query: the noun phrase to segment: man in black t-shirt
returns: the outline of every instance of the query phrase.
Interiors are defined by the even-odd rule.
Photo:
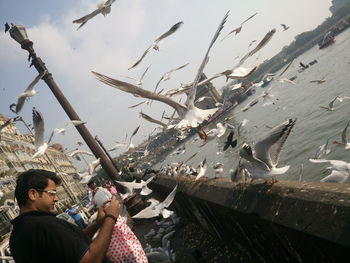
[[[18,176],[15,194],[20,210],[20,215],[12,221],[13,229],[10,239],[10,247],[11,253],[16,263],[22,263],[61,262],[88,263],[109,262],[109,260],[105,257],[112,233],[114,225],[119,215],[120,206],[118,201],[113,197],[108,207],[104,205],[99,208],[97,219],[95,223],[82,230],[78,227],[56,217],[52,214],[55,204],[58,200],[56,187],[60,184],[60,179],[55,173],[43,170],[36,170],[32,169],[23,173]],[[91,237],[95,234],[100,227],[99,235],[91,242]]]

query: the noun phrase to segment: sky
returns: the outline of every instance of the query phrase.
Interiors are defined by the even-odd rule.
[[[0,0],[0,22],[3,26],[7,22],[25,26],[38,56],[43,60],[59,87],[92,134],[97,135],[107,148],[113,146],[118,141],[124,141],[126,134],[130,135],[137,126],[141,125],[139,132],[132,140],[135,145],[145,140],[156,125],[139,118],[140,110],[156,119],[160,119],[164,109],[169,116],[173,110],[167,105],[158,102],[128,110],[128,107],[143,100],[99,82],[90,72],[93,71],[134,84],[133,80],[121,76],[128,76],[138,79],[149,65],[150,67],[144,79],[143,89],[154,90],[155,85],[164,73],[189,62],[187,67],[172,74],[170,80],[161,83],[158,89],[168,89],[178,88],[180,84],[193,81],[210,42],[219,24],[226,12],[230,11],[229,17],[221,34],[211,50],[209,62],[204,70],[205,75],[210,76],[233,67],[237,63],[234,59],[247,53],[249,43],[255,39],[257,44],[269,30],[276,28],[277,32],[267,46],[244,63],[245,67],[255,66],[272,57],[293,41],[296,35],[313,29],[331,15],[329,9],[331,0],[248,0],[244,1],[232,0],[127,0],[117,0],[112,6],[111,13],[105,17],[99,14],[78,30],[73,21],[95,10],[99,1],[93,0],[62,0],[58,1],[36,0]],[[16,98],[38,74],[34,67],[29,68],[28,53],[2,29],[0,36],[0,113],[8,117],[16,116],[9,109],[9,105],[16,102]],[[32,107],[36,107],[43,114],[45,122],[45,135],[47,139],[54,128],[60,128],[70,120],[44,81],[40,81],[36,88],[39,93],[26,102],[20,114],[27,122],[32,123]],[[131,70],[127,69],[136,62],[155,39],[168,30],[171,26],[180,21],[185,22],[177,32],[161,41],[159,52],[152,49],[138,66]],[[52,141],[60,143],[69,150],[77,148],[77,142],[83,140],[74,127],[69,127],[65,135],[56,135]],[[231,35],[221,42],[222,37],[238,26],[247,18],[257,12],[256,16],[244,24],[240,33]],[[219,90],[225,83],[224,77],[213,81],[214,86]],[[75,163],[80,170],[85,168],[85,163]],[[290,26],[289,30],[283,31],[280,23]],[[18,124],[18,128],[25,134],[25,128]],[[87,149],[85,145],[81,149]]]

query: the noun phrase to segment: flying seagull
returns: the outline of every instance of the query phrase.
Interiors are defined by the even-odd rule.
[[[291,27],[284,25],[286,24],[281,24],[282,28],[283,26],[283,31],[285,31],[289,29]]]
[[[148,52],[152,50],[153,49],[159,51],[159,45],[158,45],[161,40],[169,36],[177,31],[184,22],[182,21],[180,21],[172,26],[169,30],[156,39],[144,52],[140,59],[133,65],[127,70],[129,70],[135,67],[141,62]]]
[[[326,168],[326,170],[331,171],[331,174],[330,174],[319,181],[323,182],[344,183],[347,179],[349,177],[350,169],[350,163],[345,162],[340,160],[335,160],[315,159],[309,159],[310,162],[317,163],[328,163],[332,166]]]
[[[222,41],[231,34],[234,33],[236,34],[234,35],[236,35],[241,32],[242,27],[244,23],[248,21],[256,15],[259,13],[256,13],[254,14],[242,22],[240,26],[237,28],[236,28],[228,33],[221,41]]]
[[[167,129],[168,125],[160,121],[156,120],[151,117],[147,115],[142,112],[139,113],[142,118],[150,122],[157,124],[161,126],[165,129]]]
[[[15,111],[17,115],[21,110],[26,100],[38,93],[37,92],[34,88],[35,86],[39,81],[41,79],[46,75],[47,71],[46,69],[45,71],[41,72],[29,85],[24,92],[20,94],[17,98],[17,102]]]
[[[199,163],[197,170],[197,175],[195,179],[196,182],[198,180],[205,175],[206,169],[206,157],[204,160]]]
[[[154,91],[155,93],[160,83],[160,82],[164,81],[162,82],[169,80],[170,78],[170,74],[175,71],[179,70],[187,66],[188,65],[190,64],[188,63],[185,64],[181,66],[171,70],[165,73],[160,79],[157,83]]]
[[[70,120],[72,121],[67,122],[64,127],[65,128],[55,128],[54,131],[56,134],[65,134],[65,132],[66,128],[70,126],[71,125],[78,126],[82,124],[86,124],[86,122],[78,120]]]
[[[136,183],[136,180],[135,180],[131,182],[123,182],[115,180],[117,183],[125,187],[127,190],[128,195],[124,195],[124,199],[133,194],[135,189],[141,189],[140,195],[148,195],[152,193],[152,190],[147,187],[149,186],[147,186],[155,177],[155,175],[151,177],[146,181],[141,180],[141,182],[140,183]]]
[[[335,141],[332,143],[342,146],[344,146],[346,150],[350,149],[350,143],[348,142],[347,135],[347,129],[350,123],[349,121],[348,123],[342,132],[342,140],[341,142]]]
[[[102,3],[98,4],[97,9],[92,12],[91,13],[73,21],[71,22],[80,24],[80,26],[76,29],[78,30],[83,26],[91,19],[100,13],[104,16],[105,16],[111,12],[111,5],[116,1],[114,0],[108,0],[104,3]]]
[[[94,156],[91,152],[82,150],[76,150],[72,152],[67,156],[71,157],[74,157],[79,154],[83,154],[91,156]]]
[[[141,76],[139,80],[136,79],[132,77],[124,76],[120,76],[123,77],[130,79],[135,80],[135,84],[138,86],[142,86],[143,84],[144,79],[145,75],[150,67],[151,66],[148,66]]]
[[[152,100],[156,100],[164,103],[174,108],[179,115],[180,116],[184,116],[188,108],[184,106],[171,99],[166,96],[149,91],[136,86],[129,83],[125,82],[105,76],[105,75],[92,71],[92,72],[98,80],[112,87],[116,88],[125,92],[133,94],[134,96],[151,99]]]
[[[327,155],[329,154],[331,150],[330,151],[328,144],[329,146],[329,142],[330,138],[328,138],[325,144],[323,144],[320,146],[319,147],[315,154],[314,160],[315,159],[320,159],[324,154]]]
[[[236,147],[237,143],[237,139],[233,140],[234,133],[235,132],[231,131],[227,138],[227,139],[223,148],[223,151],[226,151],[229,147],[230,145],[232,148]]]
[[[167,218],[171,216],[174,212],[166,209],[173,201],[176,193],[177,188],[177,184],[170,194],[166,197],[164,201],[160,203],[158,200],[152,198],[147,201],[151,203],[151,205],[147,207],[134,216],[131,217],[133,218],[150,218],[155,217],[161,214],[163,218]]]
[[[31,160],[37,157],[40,157],[44,155],[48,147],[48,143],[51,141],[52,135],[52,133],[49,140],[47,144],[44,140],[44,120],[42,115],[41,112],[33,108],[32,113],[33,117],[34,131],[34,143],[36,150],[35,154],[31,157]]]
[[[330,102],[328,107],[326,106],[319,106],[320,108],[325,109],[329,111],[333,111],[335,110],[334,106],[334,102],[338,99],[338,96],[337,96]]]
[[[281,168],[277,168],[280,153],[284,144],[290,133],[294,125],[295,125],[296,119],[290,119],[272,129],[266,137],[255,144],[253,149],[250,145],[245,143],[241,148],[239,153],[240,157],[246,161],[240,165],[248,171],[253,179],[261,178],[267,181],[268,179],[272,178],[276,175],[283,174],[288,171],[290,166],[285,166]]]

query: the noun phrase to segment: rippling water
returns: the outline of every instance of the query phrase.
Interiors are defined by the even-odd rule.
[[[285,144],[280,156],[279,167],[289,164],[292,168],[285,174],[278,177],[282,180],[299,180],[299,171],[303,165],[302,181],[318,181],[326,175],[322,173],[327,164],[316,164],[308,162],[308,158],[313,157],[318,147],[324,143],[328,137],[334,136],[330,141],[336,140],[341,141],[341,133],[350,119],[350,101],[336,102],[335,106],[336,110],[331,112],[320,108],[319,105],[328,106],[329,102],[336,96],[350,96],[350,89],[349,85],[350,79],[350,29],[336,37],[336,43],[320,51],[317,45],[294,60],[293,64],[283,76],[289,78],[297,74],[296,86],[285,83],[272,82],[272,93],[279,98],[275,105],[265,106],[260,102],[247,111],[236,115],[229,123],[237,127],[238,123],[244,119],[250,120],[243,128],[236,149],[230,149],[223,153],[218,153],[222,148],[226,138],[214,139],[201,148],[202,143],[196,136],[185,143],[186,153],[179,155],[170,155],[154,168],[158,168],[162,165],[173,162],[184,161],[198,151],[198,154],[187,163],[196,167],[206,156],[207,160],[207,176],[213,177],[214,173],[212,168],[213,164],[220,162],[224,164],[224,176],[228,176],[229,170],[235,168],[238,162],[238,150],[242,143],[246,142],[252,144],[263,137],[270,130],[264,125],[274,126],[290,118],[297,118],[297,122]],[[350,151],[330,143],[331,153],[323,158],[350,161]],[[298,73],[299,62],[308,63],[317,58],[317,63],[302,72]],[[265,89],[259,88],[256,93],[234,110],[231,114],[235,114],[243,106],[248,102],[261,94]],[[320,84],[310,83],[310,80],[320,79],[326,75],[326,82]],[[350,139],[350,129],[347,135]]]

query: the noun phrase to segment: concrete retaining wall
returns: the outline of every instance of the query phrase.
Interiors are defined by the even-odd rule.
[[[178,191],[172,206],[183,219],[196,222],[204,229],[223,240],[228,244],[240,250],[250,262],[350,262],[350,184],[310,183],[303,183],[284,181],[279,182],[273,186],[272,191],[268,185],[259,183],[247,184],[236,184],[225,178],[211,179],[196,182],[188,178],[182,178],[176,182],[174,178],[158,177],[149,185],[162,201],[178,182]]]

